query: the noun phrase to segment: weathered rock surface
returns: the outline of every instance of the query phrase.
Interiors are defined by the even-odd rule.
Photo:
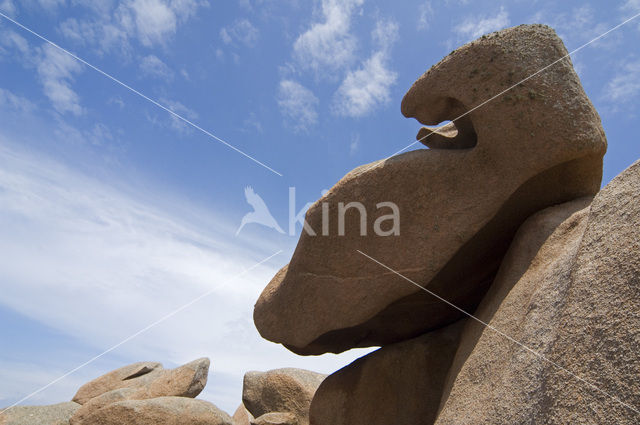
[[[134,393],[127,392],[129,399],[146,399],[163,396],[196,397],[206,385],[210,363],[209,359],[202,358],[174,369],[163,369],[161,363],[151,362],[145,362],[132,364],[108,373],[82,386],[74,396],[73,401],[83,404],[96,397],[113,390],[126,388],[138,390]]]
[[[465,319],[444,328],[404,342],[385,346],[357,360],[326,378],[318,389],[313,399],[310,410],[310,425],[352,425],[429,424],[435,419],[447,375],[457,348],[459,339]]]
[[[247,410],[242,403],[236,410],[232,418],[234,425],[250,425],[250,423],[254,418]]]
[[[310,422],[308,418],[310,403],[318,387],[326,376],[318,373],[305,370],[290,368],[286,368],[263,372],[249,372],[245,374],[243,386],[243,403],[246,408],[256,419],[266,414],[275,412],[292,414],[298,425],[306,425]]]
[[[158,372],[162,370],[162,364],[157,362],[138,362],[112,371],[85,384],[78,390],[72,400],[80,404],[84,404],[89,400],[106,392],[121,388],[128,388],[145,385],[148,382],[156,377]]]
[[[272,413],[267,413],[251,421],[251,425],[299,425],[297,418],[292,413],[274,412],[270,412]]]
[[[584,92],[568,57],[455,122],[456,130],[449,128],[426,140],[431,149],[413,151],[354,169],[307,211],[306,220],[318,236],[302,235],[290,264],[281,270],[266,287],[255,306],[254,320],[261,335],[302,355],[341,351],[354,347],[384,345],[412,338],[460,319],[460,313],[358,253],[358,249],[468,311],[474,311],[490,284],[514,234],[527,217],[549,206],[594,194],[599,190],[606,140],[598,115]],[[568,53],[553,29],[538,25],[524,25],[487,35],[456,50],[418,79],[402,101],[402,113],[430,126],[455,118]],[[400,236],[381,236],[375,233],[373,223],[391,212],[390,207],[377,207],[382,202],[395,202],[400,212]],[[359,201],[368,213],[366,236],[361,236],[359,211],[352,207],[345,215],[345,235],[339,236],[338,204]],[[323,236],[323,213],[328,205],[329,223]],[[388,221],[379,226],[383,232],[390,226]]]
[[[127,400],[114,403],[96,411],[86,418],[85,424],[93,425],[183,425],[233,425],[231,417],[209,402],[183,397],[161,397],[147,400]]]
[[[640,162],[636,162],[604,188],[589,206],[589,200],[579,200],[547,209],[530,218],[520,229],[501,267],[495,282],[475,313],[479,318],[545,357],[546,361],[492,330],[472,321],[468,322],[448,380],[447,389],[436,424],[459,424],[462,417],[466,423],[489,424],[636,424],[640,422],[640,382],[638,375],[640,368],[640,206]],[[562,366],[563,370],[549,362]]]
[[[94,412],[110,404],[121,401],[137,399],[136,396],[140,393],[140,389],[132,388],[122,388],[110,391],[109,391],[93,398],[89,400],[78,409],[70,420],[70,425],[75,425],[90,424],[85,420]]]
[[[66,402],[53,405],[41,406],[16,406],[0,414],[0,425],[68,425],[70,418],[80,406],[77,402]]]

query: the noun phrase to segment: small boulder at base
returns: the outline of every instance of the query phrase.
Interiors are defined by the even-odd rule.
[[[407,341],[385,346],[358,359],[349,365],[328,376],[319,387],[313,399],[310,410],[310,425],[348,425],[431,424],[436,417],[447,375],[458,345],[459,338],[466,320],[464,319],[446,327]]]
[[[236,410],[232,418],[234,425],[249,425],[254,418],[247,410],[242,403]]]
[[[113,403],[95,412],[86,419],[86,425],[168,425],[233,425],[231,417],[211,403],[205,401],[182,397],[161,397],[147,400],[129,400]]]
[[[0,425],[68,425],[70,419],[76,410],[80,408],[80,404],[73,402],[67,402],[52,405],[40,406],[16,406],[4,411],[0,410]]]
[[[267,413],[255,419],[250,422],[251,425],[299,425],[299,423],[295,416],[291,413],[284,412],[270,412],[272,413]]]
[[[265,414],[274,412],[289,413],[293,414],[299,425],[307,425],[309,421],[308,416],[310,403],[318,387],[327,375],[305,370],[290,368],[285,368],[262,372],[247,372],[244,377],[243,390],[243,404],[254,417],[258,418]]]

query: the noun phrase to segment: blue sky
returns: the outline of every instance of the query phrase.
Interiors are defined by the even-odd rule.
[[[80,384],[122,364],[145,359],[162,361],[168,367],[205,355],[212,358],[213,370],[204,397],[231,412],[239,403],[242,375],[246,370],[294,366],[331,373],[364,351],[303,359],[259,338],[251,319],[253,303],[276,270],[288,261],[298,237],[249,224],[235,237],[241,218],[249,210],[243,191],[249,185],[264,199],[282,228],[288,229],[289,187],[296,187],[296,212],[356,166],[388,156],[414,141],[420,124],[401,117],[399,100],[417,77],[456,47],[487,32],[523,23],[547,23],[556,29],[570,51],[640,11],[640,1],[497,1],[245,0],[241,1],[165,0],[0,0],[0,11],[274,169],[281,177],[183,122],[12,23],[0,17],[0,317],[0,383],[0,405],[9,405],[202,293],[220,286],[212,295],[30,399],[30,404],[68,400]],[[640,157],[637,117],[640,89],[640,17],[576,54],[572,59],[587,92],[600,113],[609,142],[603,184]],[[284,252],[238,279],[229,279],[280,249]]]

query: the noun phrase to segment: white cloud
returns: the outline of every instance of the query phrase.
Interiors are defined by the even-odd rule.
[[[232,25],[225,27],[220,30],[220,36],[224,43],[228,45],[237,41],[248,47],[254,47],[259,37],[259,31],[251,22],[246,19],[236,20]]]
[[[433,9],[430,0],[424,2],[419,6],[418,15],[418,29],[423,30],[428,28],[431,22],[433,15]]]
[[[391,47],[398,37],[398,24],[391,21],[378,21],[376,27],[372,33],[372,39],[379,46],[379,50],[366,60],[359,69],[349,72],[335,94],[333,102],[333,111],[340,115],[352,117],[361,117],[373,111],[376,107],[389,101],[391,86],[397,81],[397,74],[389,68],[389,57]]]
[[[74,18],[70,18],[64,21],[60,24],[59,29],[63,36],[75,43],[82,46],[87,45],[97,47],[98,54],[103,54],[115,49],[124,57],[129,57],[131,49],[126,31],[121,27],[112,23],[108,15],[97,18],[91,21],[79,21]]]
[[[177,18],[175,14],[168,4],[160,0],[132,0],[122,12],[121,19],[123,26],[130,31],[136,30],[142,44],[146,46],[150,46],[155,43],[162,44],[166,37],[175,34],[177,23]]]
[[[48,44],[44,44],[41,50],[37,65],[37,71],[43,85],[44,93],[50,100],[57,111],[61,113],[65,113],[69,112],[75,115],[81,115],[84,111],[80,104],[80,98],[70,85],[74,78],[74,75],[82,72],[82,65],[73,58],[56,48]]]
[[[380,104],[384,104],[390,100],[390,89],[397,79],[397,74],[388,68],[387,61],[384,52],[377,52],[366,61],[360,69],[349,72],[335,94],[333,107],[336,114],[352,117],[360,117],[366,115],[376,108]]]
[[[2,88],[0,88],[0,108],[5,108],[13,111],[22,112],[30,112],[36,109],[36,106],[29,100],[23,97],[16,95],[10,91]]]
[[[508,26],[510,23],[508,12],[502,6],[497,15],[490,17],[486,15],[482,17],[478,16],[469,16],[460,24],[455,27],[454,30],[457,34],[466,40],[473,40],[485,34],[502,29]]]
[[[87,0],[74,0],[74,2],[92,10],[95,16],[90,19],[80,21],[74,18],[70,18],[61,23],[59,29],[64,36],[78,44],[95,46],[99,48],[99,53],[105,53],[117,48],[128,57],[131,51],[130,40],[135,38],[144,46],[164,45],[176,33],[179,26],[195,15],[199,8],[208,6],[208,2],[197,0],[125,0],[113,9],[114,3],[109,1],[105,2],[91,2]]]
[[[24,58],[29,52],[29,44],[26,39],[17,33],[11,30],[7,30],[0,34],[0,52],[4,55],[11,54],[6,50],[11,50],[16,49]]]
[[[241,246],[233,236],[237,224],[165,192],[134,187],[130,181],[122,182],[101,175],[100,182],[55,161],[17,147],[0,137],[0,227],[4,230],[0,242],[0,274],[3,278],[0,304],[67,336],[76,338],[97,354],[208,291],[212,294],[117,349],[116,355],[131,362],[147,359],[171,363],[183,363],[201,356],[212,357],[213,372],[205,394],[215,395],[214,403],[232,412],[240,401],[242,375],[248,370],[264,370],[287,366],[332,372],[362,354],[362,350],[338,356],[302,357],[290,353],[282,347],[262,340],[252,323],[253,304],[275,272],[287,259],[284,254],[236,279],[232,278],[278,250],[267,241],[253,240],[253,246]],[[49,371],[61,372],[70,365],[68,357],[50,358],[48,347],[41,346],[42,357],[50,366]],[[30,370],[40,372],[27,378],[32,391],[60,375],[47,373],[35,365]],[[38,402],[60,402],[56,388],[69,390],[66,378],[51,388],[51,398]],[[14,399],[25,394],[11,394],[4,385],[1,396]]]
[[[198,8],[209,3],[194,0],[130,0],[121,5],[118,9],[117,13],[122,27],[130,33],[136,33],[141,43],[146,46],[151,46],[155,44],[164,44],[169,37],[173,36],[176,32],[178,24],[187,20],[195,14]]]
[[[356,8],[362,5],[365,0],[322,0],[322,10],[323,22],[314,23],[310,29],[298,37],[294,44],[294,57],[301,68],[314,70],[319,76],[325,69],[334,70],[341,69],[354,61],[357,44],[356,38],[350,33],[351,19]]]
[[[640,61],[631,61],[622,65],[611,80],[607,84],[604,91],[604,98],[611,102],[621,103],[635,101],[640,93]]]
[[[311,127],[316,124],[318,118],[317,107],[319,101],[312,91],[293,80],[281,80],[278,92],[278,104],[282,113],[285,118],[285,124],[295,131],[302,132],[306,131]]]
[[[141,59],[139,66],[141,72],[145,76],[161,79],[167,81],[173,80],[174,75],[173,71],[161,60],[157,56],[153,55],[148,55]]]

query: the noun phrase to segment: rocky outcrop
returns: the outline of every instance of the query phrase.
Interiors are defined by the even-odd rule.
[[[4,411],[0,408],[0,425],[68,425],[71,417],[80,406],[77,402],[66,402],[53,405],[43,406],[16,406]]]
[[[386,346],[357,360],[351,364],[327,377],[317,390],[310,409],[310,423],[316,425],[428,424],[433,422],[441,399],[446,377],[456,351],[460,334],[466,321],[462,320],[445,328],[424,335],[414,339]]]
[[[202,390],[206,384],[210,363],[209,359],[203,358],[194,361],[172,370],[163,369],[161,363],[151,362],[136,363],[113,371],[94,380],[82,386],[74,396],[73,401],[82,404],[102,394],[113,390],[125,388],[137,389],[138,398],[150,398],[162,396],[169,396],[196,397]]]
[[[209,359],[203,358],[189,363],[175,369],[167,370],[162,368],[161,364],[148,362],[132,364],[108,373],[82,386],[77,393],[73,400],[81,401],[83,405],[73,416],[70,421],[70,425],[91,425],[95,419],[92,419],[95,413],[117,403],[130,400],[146,400],[173,396],[177,397],[194,398],[203,390],[206,384],[210,365]]]
[[[448,387],[436,425],[457,424],[465,417],[471,423],[526,423],[637,424],[640,419],[640,382],[637,378],[640,364],[640,257],[640,162],[636,162],[604,188],[593,201],[579,200],[542,211],[528,220],[521,228],[502,264],[500,271],[491,289],[476,312],[478,318],[540,354],[543,359],[477,322],[468,322],[450,375]]]
[[[266,287],[255,306],[254,321],[262,336],[300,354],[340,352],[350,348],[383,345],[409,339],[459,320],[463,315],[358,253],[362,251],[464,309],[473,311],[485,294],[518,227],[532,214],[553,205],[596,194],[600,185],[606,141],[598,115],[583,90],[568,57],[479,108],[484,101],[567,54],[564,45],[551,28],[538,25],[524,25],[487,35],[456,50],[418,79],[402,101],[402,113],[430,126],[472,111],[455,122],[456,129],[446,128],[426,141],[432,149],[417,150],[357,168],[348,174],[307,211],[306,220],[316,236],[303,232],[290,264],[281,270]],[[359,202],[367,216],[362,234],[362,210],[349,208],[344,215],[344,232],[340,227],[340,202],[343,208],[351,202]],[[396,204],[400,219],[399,235],[388,230],[391,223],[384,219],[394,210],[388,203]]]
[[[263,424],[270,423],[288,423],[294,420],[296,425],[309,425],[309,407],[315,392],[326,376],[321,374],[305,370],[290,368],[286,368],[263,372],[249,372],[245,374],[243,386],[243,403],[249,413],[256,418],[254,422]],[[275,417],[284,422],[273,422]],[[273,413],[281,414],[277,415],[262,416]]]
[[[126,400],[111,404],[91,414],[86,420],[86,424],[97,425],[182,425],[186,424],[193,425],[233,425],[231,417],[209,402],[183,397],[161,397],[147,400]]]

